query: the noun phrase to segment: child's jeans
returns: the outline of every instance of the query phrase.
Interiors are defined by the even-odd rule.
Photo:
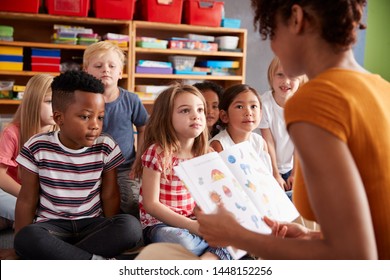
[[[222,260],[231,260],[232,258],[228,251],[224,248],[216,248],[210,247],[206,241],[200,237],[196,235],[191,233],[186,229],[172,227],[162,223],[157,225],[149,226],[143,230],[145,244],[153,243],[162,242],[174,243],[179,244],[194,254],[199,256],[206,252],[210,252],[218,256]]]
[[[288,179],[291,175],[291,170],[283,174],[280,174],[285,181],[287,182]],[[292,200],[293,190],[288,190],[290,191],[285,191],[286,194],[290,200],[291,202]]]
[[[15,211],[16,201],[16,197],[0,189],[0,217],[3,217],[9,220],[14,221],[15,219]]]
[[[31,224],[21,229],[15,236],[14,245],[16,253],[23,259],[39,259],[48,260],[52,259],[63,260],[86,260],[91,259],[93,254],[101,256],[105,258],[112,258],[131,248],[135,247],[142,237],[142,231],[141,226],[138,220],[132,216],[127,214],[121,214],[108,218],[102,217],[74,220],[53,220]]]

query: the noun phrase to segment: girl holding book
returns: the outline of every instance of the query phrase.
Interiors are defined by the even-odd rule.
[[[231,259],[230,255],[225,248],[214,248],[209,246],[203,238],[199,236],[198,225],[194,215],[195,202],[181,180],[174,173],[173,167],[184,161],[209,152],[208,142],[208,132],[206,128],[205,101],[201,93],[193,86],[176,84],[172,86],[160,94],[154,104],[154,108],[146,127],[145,140],[141,150],[142,157],[136,163],[136,173],[138,177],[142,175],[142,183],[140,195],[140,218],[143,229],[145,243],[166,242],[179,244],[203,259]]]

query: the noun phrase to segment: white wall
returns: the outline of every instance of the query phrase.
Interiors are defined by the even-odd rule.
[[[248,30],[247,60],[246,74],[246,83],[256,89],[260,94],[269,89],[267,78],[267,72],[268,66],[274,56],[270,48],[269,41],[265,41],[261,40],[259,33],[254,31],[253,20],[253,12],[250,4],[250,0],[224,0],[225,14],[225,18],[237,18],[241,20],[241,28],[244,28]]]

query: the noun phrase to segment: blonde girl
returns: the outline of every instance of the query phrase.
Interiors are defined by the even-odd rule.
[[[229,253],[223,248],[211,248],[198,234],[198,224],[193,213],[195,205],[194,200],[178,177],[174,174],[173,167],[183,161],[208,153],[208,132],[206,128],[205,101],[201,93],[193,86],[176,84],[172,86],[160,94],[154,104],[154,108],[146,127],[144,144],[141,150],[142,157],[136,166],[136,174],[142,174],[142,183],[140,197],[140,217],[144,235],[145,243],[164,242],[177,243],[204,259],[210,258],[215,259],[231,259]]]
[[[294,146],[288,134],[284,119],[284,109],[286,101],[291,97],[306,80],[306,76],[301,76],[293,78],[288,77],[285,73],[278,57],[274,57],[269,66],[268,71],[268,81],[271,89],[262,95],[263,109],[263,115],[259,126],[261,134],[266,141],[272,164],[273,175],[281,187],[291,199],[292,193],[294,159]]]
[[[34,76],[28,81],[22,101],[17,110],[11,123],[5,128],[0,137],[0,217],[9,221],[14,221],[14,214],[16,199],[19,193],[21,187],[20,180],[18,176],[18,165],[15,160],[23,144],[32,136],[39,133],[55,130],[56,126],[52,116],[51,99],[51,85],[53,77],[47,74],[39,74]]]

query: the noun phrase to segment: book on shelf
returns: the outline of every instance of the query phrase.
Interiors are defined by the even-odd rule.
[[[197,204],[206,214],[213,213],[216,209],[218,204],[222,203],[227,210],[233,213],[240,224],[247,229],[256,232],[264,234],[270,234],[271,230],[263,221],[264,216],[280,221],[290,222],[297,218],[299,214],[295,207],[281,188],[267,167],[266,163],[256,153],[248,141],[246,141],[235,145],[219,153],[215,152],[210,153],[182,162],[177,166],[174,169],[179,178],[184,182]],[[231,247],[227,247],[233,258],[238,259],[245,255],[245,251]]]

